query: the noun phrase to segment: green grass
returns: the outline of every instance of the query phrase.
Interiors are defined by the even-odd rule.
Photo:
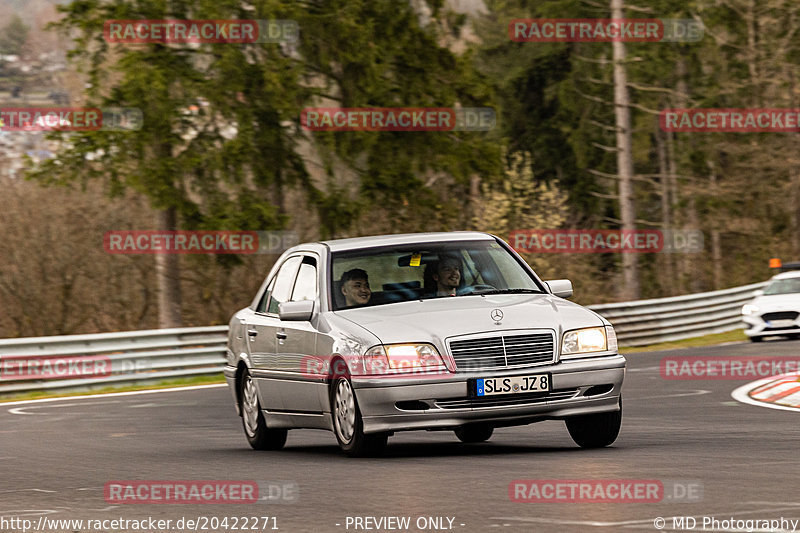
[[[676,341],[667,342],[644,346],[632,347],[621,347],[619,351],[624,354],[627,353],[657,351],[684,348],[710,346],[731,342],[742,342],[748,339],[741,328],[727,332],[697,337]]]
[[[111,386],[82,391],[72,392],[44,391],[39,391],[23,393],[0,397],[0,404],[5,402],[27,400],[50,398],[64,398],[106,393],[161,389],[165,388],[182,387],[209,384],[217,384],[225,382],[223,373],[213,375],[189,377],[158,381],[151,383],[141,383],[133,385],[129,385]]]

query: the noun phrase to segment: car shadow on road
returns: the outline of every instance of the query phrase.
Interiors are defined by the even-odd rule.
[[[485,443],[477,444],[445,443],[406,443],[390,444],[378,454],[370,458],[391,459],[441,457],[485,456],[519,454],[539,454],[556,453],[560,454],[572,452],[591,453],[576,446],[524,445]],[[288,445],[280,451],[268,452],[258,452],[258,455],[273,455],[277,457],[320,456],[339,456],[346,460],[346,456],[335,443],[330,445]],[[236,450],[226,450],[229,454],[239,456],[250,456],[256,451],[243,447]],[[606,450],[610,453],[614,451],[614,446],[601,450],[594,450],[595,453]]]
[[[472,444],[452,443],[399,443],[394,445],[390,444],[382,453],[381,458],[435,457],[452,456],[483,456],[538,453],[561,453],[573,451],[581,451],[579,447],[571,446],[556,447],[547,445],[522,445],[491,443]]]

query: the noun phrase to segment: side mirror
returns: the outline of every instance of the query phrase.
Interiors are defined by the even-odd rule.
[[[284,302],[279,304],[279,317],[281,320],[294,321],[309,321],[312,316],[314,308],[314,300],[301,300],[303,301],[289,302]]]
[[[570,298],[573,294],[573,289],[571,281],[566,279],[559,280],[555,280],[547,281],[545,283],[552,294],[559,297],[564,298]]]
[[[753,296],[756,297],[764,295],[764,291],[762,290],[756,290],[753,292]]]

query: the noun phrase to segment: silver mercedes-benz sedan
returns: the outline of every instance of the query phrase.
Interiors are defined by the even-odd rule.
[[[460,441],[474,443],[489,440],[495,427],[523,425],[550,419],[563,419],[574,441],[583,448],[604,447],[614,442],[621,426],[622,390],[626,359],[618,353],[614,328],[600,315],[567,300],[573,293],[569,280],[542,281],[508,244],[493,235],[474,232],[455,232],[377,236],[301,244],[286,251],[277,261],[250,305],[231,318],[225,375],[251,447],[274,450],[284,446],[289,428],[314,428],[331,430],[348,456],[366,455],[380,451],[394,432],[409,430],[453,430]]]

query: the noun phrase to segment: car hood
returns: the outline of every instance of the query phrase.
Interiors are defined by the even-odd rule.
[[[764,295],[757,297],[750,302],[751,305],[755,305],[759,307],[759,314],[771,311],[796,311],[800,312],[800,293],[794,293],[790,294]]]
[[[433,342],[443,349],[445,338],[476,333],[520,329],[543,328],[555,330],[558,339],[564,331],[584,327],[598,326],[606,324],[598,314],[576,304],[548,294],[465,296],[413,301],[339,311],[335,312],[365,328],[375,335],[385,344],[404,342]],[[498,321],[492,320],[491,315],[494,309],[499,309],[504,317]]]

